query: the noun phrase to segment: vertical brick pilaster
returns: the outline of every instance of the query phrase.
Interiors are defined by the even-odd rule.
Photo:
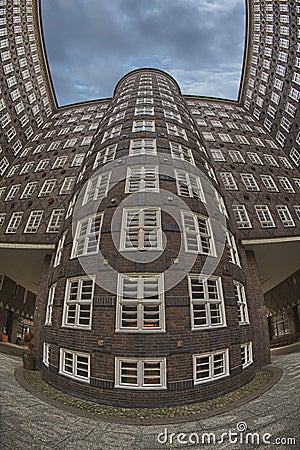
[[[263,292],[261,286],[259,273],[255,256],[253,251],[246,250],[247,262],[248,262],[247,285],[250,321],[254,330],[253,335],[253,350],[255,363],[259,367],[270,363],[270,348],[269,339],[268,324]]]
[[[48,284],[49,268],[51,260],[51,255],[46,255],[42,266],[40,282],[38,293],[36,299],[35,309],[34,314],[33,329],[34,335],[35,353],[37,360],[37,367],[41,367],[43,344],[43,330],[45,319],[45,309],[46,307],[45,300],[47,301]]]

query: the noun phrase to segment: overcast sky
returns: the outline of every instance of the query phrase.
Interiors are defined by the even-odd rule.
[[[152,67],[164,70],[174,77],[181,87],[182,93],[233,99],[237,99],[243,57],[245,29],[245,0],[42,0],[42,18],[48,58],[57,99],[60,106],[68,104],[107,97],[111,97],[116,84],[121,77],[133,69],[144,67]]]

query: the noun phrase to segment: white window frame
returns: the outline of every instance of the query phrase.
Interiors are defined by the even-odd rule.
[[[260,191],[260,189],[257,183],[255,178],[254,178],[253,174],[247,173],[240,173],[241,179],[245,186],[247,190],[252,191]]]
[[[217,277],[215,276],[207,278],[200,275],[190,273],[188,276],[188,281],[190,301],[191,327],[192,330],[226,327],[226,319],[223,293],[221,277]],[[203,298],[199,298],[199,290],[197,291],[193,290],[194,281],[199,282],[198,286],[203,285]],[[212,294],[217,293],[217,298],[210,294],[209,284],[213,283],[215,290]],[[199,326],[195,322],[201,319],[196,315],[200,312],[202,315],[202,322]],[[217,313],[215,317],[219,317],[219,321],[214,323],[214,314]]]
[[[5,233],[16,233],[22,221],[23,216],[23,212],[18,211],[13,213],[7,226]]]
[[[118,356],[115,360],[115,388],[131,389],[154,390],[158,390],[167,389],[166,361],[166,358],[146,358],[142,359],[130,358],[118,358]],[[161,384],[147,384],[144,382],[145,378],[144,372],[145,372],[144,368],[147,363],[151,364],[155,364],[159,365],[160,375]],[[136,363],[137,382],[132,384],[122,383],[122,363],[128,363],[130,368],[132,368],[132,365]]]
[[[295,223],[290,212],[288,207],[285,205],[276,205],[276,209],[280,219],[283,224],[284,227],[294,227],[295,225]]]
[[[61,260],[64,247],[64,243],[67,235],[67,233],[64,233],[61,237],[58,242],[55,256],[53,266],[53,268],[58,267],[56,266],[60,265]]]
[[[43,342],[43,364],[47,367],[49,367],[50,361],[50,344],[45,342]]]
[[[209,218],[196,213],[181,211],[182,220],[184,236],[185,248],[186,253],[194,253],[203,254],[211,256],[215,256],[215,248],[214,239]],[[201,223],[201,228],[199,226],[199,220]],[[192,226],[192,229],[189,228]],[[204,230],[202,229],[204,226]],[[193,241],[191,244],[191,240]]]
[[[43,197],[50,196],[52,193],[55,187],[57,179],[49,179],[47,180],[45,180],[40,191],[38,195],[38,197]]]
[[[83,382],[90,383],[90,354],[88,353],[79,352],[63,348],[60,348],[60,356],[59,373],[67,377]],[[78,371],[80,368],[80,358],[83,358],[87,360],[87,376],[83,376],[78,373]],[[70,372],[65,370],[65,358],[66,354],[71,355],[72,363],[72,371]]]
[[[241,267],[239,255],[237,247],[235,238],[233,234],[228,230],[226,230],[226,246],[228,253],[228,257],[230,262],[237,265]]]
[[[48,224],[46,232],[49,233],[57,233],[60,229],[62,222],[65,210],[63,209],[53,209]]]
[[[114,160],[115,158],[116,151],[117,147],[117,143],[113,145],[107,146],[100,150],[96,155],[94,163],[93,168],[94,169],[101,165],[108,163]]]
[[[235,180],[231,172],[220,172],[219,174],[225,189],[228,190],[238,190],[238,188]]]
[[[57,284],[55,283],[51,285],[48,292],[48,296],[46,310],[45,321],[45,325],[52,325],[52,321],[53,311],[54,302],[55,292]]]
[[[123,208],[122,223],[120,242],[120,250],[125,251],[133,251],[146,250],[150,251],[155,250],[162,250],[163,241],[162,240],[161,217],[161,208],[156,208],[147,207],[143,208]],[[147,217],[147,213],[151,214],[155,213],[155,225],[150,223],[148,226],[146,221]],[[130,214],[135,219],[133,223],[129,222],[128,221]],[[154,242],[151,242],[151,236],[154,236],[155,232],[155,238]],[[130,237],[133,236],[134,239],[132,244]],[[147,240],[150,235],[150,241]]]
[[[103,214],[101,213],[91,216],[82,218],[77,222],[75,234],[73,241],[73,245],[71,253],[71,259],[76,258],[87,255],[96,254],[99,252],[100,239],[101,235],[101,231],[103,219]]]
[[[255,211],[257,215],[259,221],[262,228],[274,228],[275,224],[273,218],[269,209],[267,205],[254,205]]]
[[[112,172],[104,172],[88,181],[88,182],[85,194],[83,200],[83,205],[84,205],[92,201],[99,201],[99,204],[102,200],[102,199],[106,197],[108,191],[111,173]]]
[[[24,230],[24,233],[37,233],[39,227],[43,216],[44,211],[42,210],[34,210],[36,211],[31,211],[31,212]]]
[[[248,325],[249,323],[249,316],[248,309],[247,300],[245,292],[245,288],[243,284],[242,283],[235,280],[233,281],[234,289],[234,294],[237,306],[238,316],[239,325]]]
[[[243,229],[248,228],[252,228],[252,225],[248,215],[247,209],[246,209],[245,205],[240,204],[238,205],[232,205],[232,208],[234,216],[238,226],[238,228]]]
[[[241,347],[241,352],[242,368],[244,369],[249,366],[253,363],[253,353],[252,342],[247,342],[249,343],[242,344]]]
[[[84,276],[86,277],[67,278],[66,282],[65,293],[63,311],[62,323],[62,327],[78,329],[86,329],[90,330],[92,326],[92,318],[93,302],[95,283],[95,277]],[[90,294],[89,298],[82,298],[82,296],[87,294],[83,294],[84,286],[85,282],[88,282],[89,286],[91,284],[90,290]],[[71,299],[72,284],[77,284],[76,292],[74,292],[75,299]],[[89,323],[84,324],[80,323],[81,319],[80,315],[83,311],[84,315],[84,320]],[[70,321],[68,316],[70,312],[73,312],[74,322]],[[84,307],[89,307],[85,311]]]
[[[195,164],[192,152],[190,148],[186,147],[174,142],[169,142],[172,158],[177,159],[188,162],[193,165],[195,165]]]
[[[139,192],[146,191],[159,192],[159,181],[158,166],[144,165],[146,166],[129,166],[127,169],[125,188],[125,193]]]
[[[116,317],[116,331],[129,333],[144,332],[150,333],[165,332],[165,317],[164,294],[164,283],[163,274],[152,274],[118,274],[117,300]],[[130,298],[125,297],[124,286],[126,282],[133,282],[136,290]],[[151,283],[155,282],[157,289],[151,290],[152,296],[145,296],[145,288],[147,282]],[[123,321],[129,325],[123,327]],[[125,316],[123,317],[123,307]],[[131,322],[134,326],[129,326]]]
[[[175,170],[176,183],[178,195],[188,197],[195,198],[201,201],[201,202],[205,202],[205,198],[200,178],[192,173],[191,172],[187,172],[183,170]]]
[[[225,349],[209,353],[197,354],[193,355],[193,371],[194,385],[203,384],[203,383],[212,382],[219,379],[229,376],[229,349]],[[204,363],[206,365],[208,364],[208,376],[201,378],[197,377],[197,365],[199,359],[208,359],[208,363]],[[222,354],[222,365],[223,369],[220,374],[216,374],[215,372],[218,367],[215,368],[216,360]]]

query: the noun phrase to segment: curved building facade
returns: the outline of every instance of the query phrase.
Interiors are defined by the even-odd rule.
[[[248,28],[242,81],[238,102],[182,95],[179,86],[170,75],[155,69],[139,69],[124,76],[116,86],[113,98],[58,108],[53,94],[43,47],[38,2],[29,0],[0,1],[0,44],[1,64],[0,123],[2,129],[0,163],[0,326],[14,343],[33,318],[37,351],[43,378],[64,391],[99,402],[123,406],[162,406],[183,404],[216,397],[245,384],[254,377],[256,367],[269,363],[269,339],[299,332],[300,177],[299,172],[299,10],[298,1],[247,1]]]

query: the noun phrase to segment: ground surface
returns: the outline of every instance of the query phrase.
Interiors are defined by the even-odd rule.
[[[283,369],[283,376],[277,384],[258,398],[242,406],[212,417],[174,425],[162,425],[148,426],[126,425],[78,416],[44,402],[25,390],[15,379],[14,372],[21,364],[20,358],[15,355],[0,353],[1,412],[0,419],[0,450],[44,450],[48,449],[71,450],[138,450],[175,449],[181,448],[229,450],[257,448],[262,449],[300,449],[299,423],[300,419],[300,344],[296,344],[284,349],[279,349],[272,352],[272,364]],[[253,441],[255,445],[247,443],[245,439]],[[291,437],[297,441],[288,442]],[[231,436],[221,434],[231,432]],[[275,443],[277,439],[281,440],[279,444]],[[209,437],[204,433],[212,433]],[[248,430],[243,431],[246,425]],[[200,443],[204,438],[204,444]]]

